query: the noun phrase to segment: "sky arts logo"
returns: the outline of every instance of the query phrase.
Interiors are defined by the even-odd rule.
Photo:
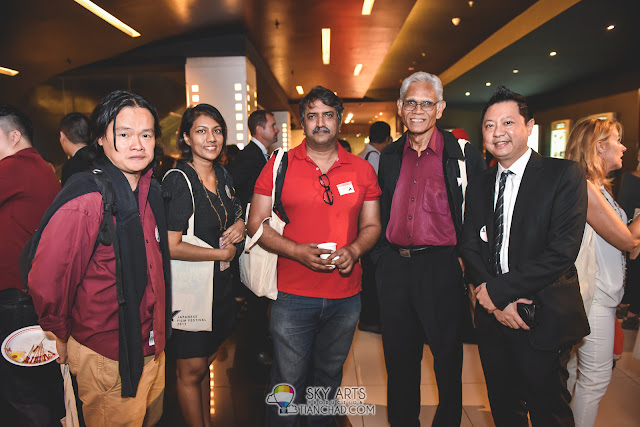
[[[338,388],[335,394],[330,397],[330,388],[314,387],[307,387],[305,396],[307,402],[303,404],[297,404],[293,403],[294,399],[296,393],[294,387],[289,384],[283,383],[275,386],[272,392],[266,397],[266,403],[272,405],[277,405],[279,408],[279,415],[324,415],[328,416],[339,415],[371,415],[375,414],[375,405],[365,404],[366,394],[364,387],[348,387]]]

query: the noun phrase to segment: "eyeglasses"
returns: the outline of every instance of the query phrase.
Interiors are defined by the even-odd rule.
[[[319,176],[319,181],[323,188],[324,188],[323,197],[323,201],[328,204],[331,205],[333,204],[333,194],[330,188],[330,181],[327,175],[323,174]]]
[[[439,101],[435,102],[428,101],[424,101],[418,102],[412,99],[403,102],[403,108],[407,111],[415,111],[419,105],[421,106],[423,111],[432,111]]]

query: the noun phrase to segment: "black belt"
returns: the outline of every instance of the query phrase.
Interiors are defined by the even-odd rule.
[[[406,258],[410,258],[418,255],[422,255],[428,253],[430,249],[434,248],[437,246],[427,245],[422,246],[404,247],[391,244],[392,248],[398,251],[401,256]]]

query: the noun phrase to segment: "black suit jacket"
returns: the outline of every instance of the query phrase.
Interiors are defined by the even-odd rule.
[[[528,333],[533,348],[550,350],[577,343],[590,332],[581,297],[574,263],[579,250],[586,221],[587,203],[586,176],[578,163],[566,160],[546,158],[533,151],[522,178],[513,213],[509,243],[509,272],[496,277],[492,274],[494,262],[491,248],[495,237],[493,219],[495,185],[497,166],[493,166],[468,184],[462,251],[467,273],[476,285],[486,282],[489,295],[498,309],[503,309],[511,302],[523,297],[531,299],[542,309],[536,314],[539,323]],[[481,236],[482,227],[486,227],[486,243]]]
[[[246,206],[251,200],[254,190],[254,186],[261,171],[267,162],[262,151],[255,142],[251,141],[244,149],[239,152],[230,169],[236,191],[236,195],[241,202],[244,212],[246,212]]]
[[[90,151],[89,146],[85,146],[81,148],[70,158],[68,160],[63,167],[61,177],[61,185],[64,186],[66,182],[73,174],[89,170],[91,168]]]

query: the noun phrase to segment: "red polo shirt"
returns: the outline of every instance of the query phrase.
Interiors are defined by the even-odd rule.
[[[334,201],[332,206],[323,201],[324,190],[318,178],[322,173],[306,152],[306,140],[288,153],[288,166],[282,192],[282,203],[290,222],[284,229],[284,236],[297,243],[313,243],[336,242],[339,249],[350,244],[357,238],[359,215],[364,201],[377,200],[381,193],[374,170],[367,161],[347,152],[341,145],[336,143],[338,147],[338,157],[327,173]],[[283,292],[303,296],[334,299],[350,297],[360,292],[362,271],[360,265],[356,264],[349,275],[343,276],[336,270],[329,272],[316,272],[291,259],[279,257],[277,270],[278,278],[278,289]],[[262,171],[256,183],[254,193],[271,197],[274,157],[272,157]]]

